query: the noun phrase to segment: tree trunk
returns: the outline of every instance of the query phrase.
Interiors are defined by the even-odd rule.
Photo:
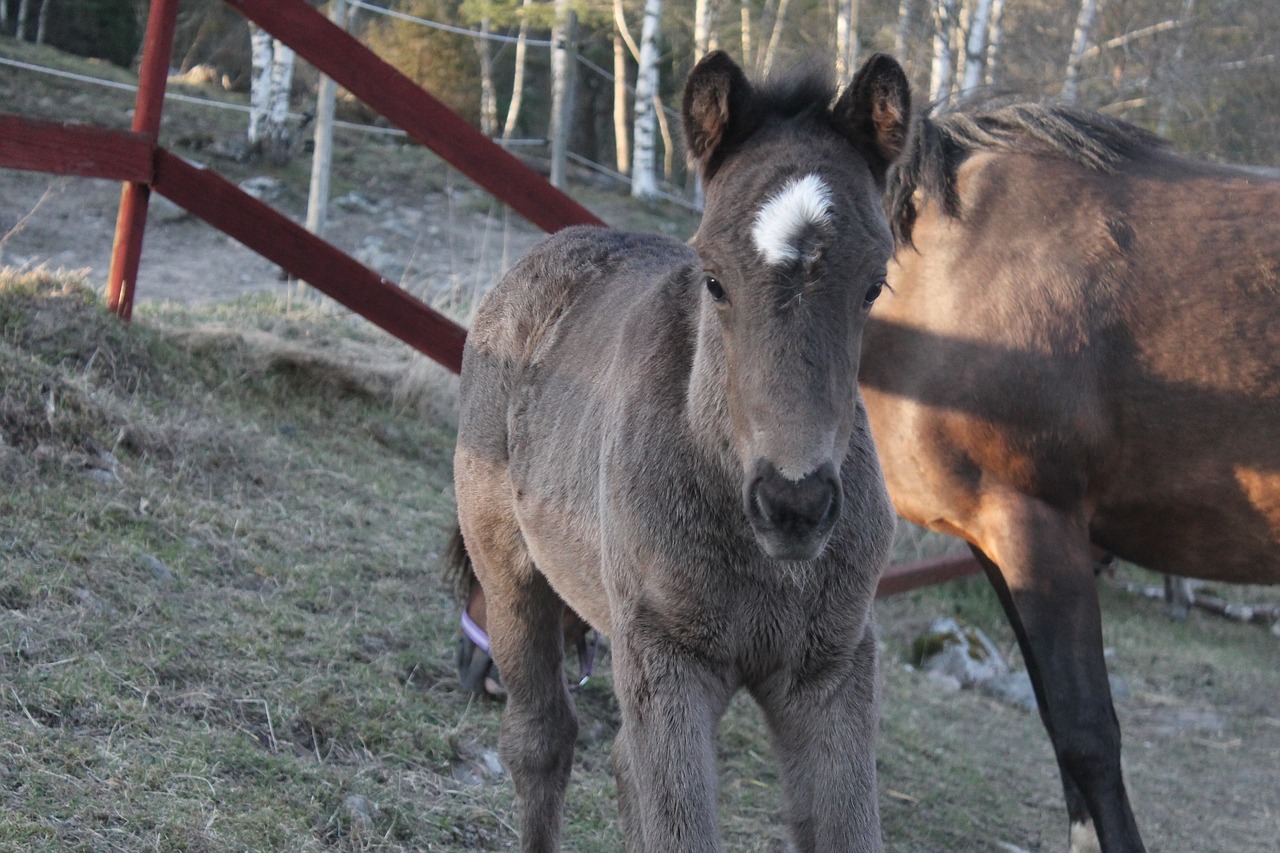
[[[6,35],[9,26],[10,10],[9,6],[10,0],[0,0],[0,35]]]
[[[576,66],[575,51],[577,20],[576,12],[569,9],[567,0],[556,0],[556,24],[552,32],[552,101],[550,135],[551,145],[551,168],[550,183],[559,189],[564,186],[568,147],[572,126],[572,115],[575,96],[574,86]]]
[[[711,5],[710,0],[695,0],[694,19],[693,62],[695,63],[706,54],[709,37],[710,9]]]
[[[644,199],[651,198],[657,194],[657,183],[655,167],[655,153],[657,124],[656,105],[659,78],[658,57],[658,45],[662,0],[646,0],[640,47],[640,56],[636,82],[632,188],[632,197]]]
[[[504,145],[510,142],[516,129],[523,96],[526,66],[528,30],[529,26],[527,14],[533,0],[523,0],[521,20],[518,32],[514,56],[514,68],[511,99],[509,104],[502,135]]]
[[[1169,77],[1177,75],[1181,70],[1187,41],[1186,24],[1191,18],[1194,12],[1195,0],[1183,0],[1180,21],[1183,25],[1179,28],[1177,45],[1172,60],[1167,67],[1172,74],[1167,74],[1163,84],[1164,91],[1161,98],[1156,131],[1160,136],[1167,136],[1170,120],[1175,104],[1175,86]]]
[[[291,92],[295,53],[291,48],[281,41],[273,39],[271,86],[267,133],[267,156],[278,165],[283,165],[288,161],[291,151],[291,135],[287,126],[289,101]]]
[[[997,81],[997,75],[1002,35],[1002,20],[1005,0],[993,0],[990,15],[989,29],[984,76],[984,82],[987,87],[994,87]]]
[[[777,14],[773,24],[771,35],[763,61],[762,74],[766,78],[770,73],[780,41],[786,13],[789,5],[789,0],[779,0]]]
[[[30,0],[19,0],[16,23],[15,38],[19,41],[26,41],[27,24],[30,10]]]
[[[964,75],[968,37],[975,0],[956,0],[956,17],[950,44],[952,56],[955,64],[952,74],[952,95],[958,94],[960,83]]]
[[[752,40],[751,35],[751,11],[750,0],[741,0],[740,7],[741,51],[741,62],[744,67],[750,66],[751,61]]]
[[[952,42],[955,26],[957,0],[933,0],[933,23],[934,27],[933,58],[931,70],[930,98],[933,103],[941,105],[950,98],[952,87],[952,70],[954,66],[952,55]]]
[[[485,135],[492,138],[496,134],[497,124],[497,107],[493,76],[493,57],[492,44],[488,37],[491,31],[491,19],[487,17],[480,21],[479,36],[475,41],[480,63],[481,93],[480,115],[481,129]]]
[[[260,147],[263,141],[271,101],[272,45],[273,39],[270,33],[254,25],[250,25],[252,73],[250,87],[250,109],[248,131],[248,141],[251,147]]]
[[[843,84],[849,80],[853,70],[857,67],[859,47],[857,33],[858,27],[860,0],[837,0],[836,39],[836,58],[837,80]]]
[[[292,83],[294,53],[292,49],[272,37],[270,33],[255,26],[251,26],[252,69],[250,114],[248,132],[248,141],[251,148],[265,154],[271,161],[281,165],[287,161],[290,153],[290,143],[287,125],[289,97]]]
[[[43,0],[40,7],[37,20],[37,29],[35,39],[35,44],[44,44],[46,36],[48,13],[53,4],[53,0]]]
[[[312,233],[323,234],[326,225],[332,154],[332,133],[336,102],[336,82],[327,75],[321,74],[317,93],[316,120],[313,138],[314,146],[305,227]],[[346,28],[346,0],[331,0],[329,10],[329,20],[340,28]]]
[[[655,113],[663,145],[663,171],[664,179],[671,181],[673,175],[674,157],[675,146],[661,96],[655,95],[654,100]]]
[[[895,33],[894,54],[901,62],[906,63],[911,42],[912,28],[913,0],[899,0],[898,13],[898,21]]]
[[[984,63],[987,53],[987,41],[993,0],[978,0],[970,19],[969,37],[966,45],[964,70],[961,86],[961,95],[977,89],[982,84]]]
[[[613,85],[613,122],[616,156],[616,169],[620,174],[627,175],[630,171],[630,146],[626,82],[627,78],[626,49],[621,34],[615,30],[613,37],[614,78]]]
[[[1075,103],[1078,97],[1080,65],[1091,37],[1098,10],[1099,0],[1082,0],[1070,52],[1066,66],[1061,93],[1062,100],[1069,104]]]

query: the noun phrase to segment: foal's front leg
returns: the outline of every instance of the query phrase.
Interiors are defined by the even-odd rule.
[[[716,801],[718,778],[715,765],[714,731],[732,691],[700,662],[661,636],[616,625],[611,647],[615,685],[623,720],[614,746],[614,765],[618,783],[622,828],[629,853],[718,853],[720,846]]]
[[[755,693],[766,716],[779,758],[785,788],[789,819],[797,853],[880,853],[883,849],[879,818],[875,748],[878,726],[878,691],[874,631],[869,623],[860,642],[838,674],[824,675],[822,682],[772,685]]]

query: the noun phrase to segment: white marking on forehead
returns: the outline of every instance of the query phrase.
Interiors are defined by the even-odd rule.
[[[790,181],[761,207],[756,217],[752,233],[757,248],[768,264],[776,266],[798,260],[801,254],[794,244],[808,227],[825,225],[830,219],[833,207],[830,189],[818,175],[809,174]]]

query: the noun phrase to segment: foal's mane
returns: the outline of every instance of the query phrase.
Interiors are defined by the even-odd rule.
[[[753,111],[756,122],[762,122],[770,117],[785,119],[796,117],[805,112],[829,115],[837,90],[829,68],[814,62],[800,64],[782,73],[772,75],[756,86]]]
[[[945,215],[956,216],[961,208],[955,184],[958,167],[969,154],[980,151],[1015,151],[1062,158],[1085,167],[1110,172],[1119,164],[1163,147],[1164,143],[1157,135],[1118,119],[1062,105],[1022,104],[966,113],[956,112],[937,117],[920,116],[914,123],[902,156],[889,172],[885,197],[888,213],[898,245],[911,245],[911,233],[917,211],[912,198],[918,189],[926,198],[939,202]]]

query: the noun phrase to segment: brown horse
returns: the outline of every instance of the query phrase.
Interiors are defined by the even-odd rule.
[[[898,245],[888,284],[864,336],[860,381],[895,508],[908,520],[966,539],[985,568],[1017,636],[1059,764],[1071,821],[1071,850],[1140,851],[1143,847],[1121,776],[1120,735],[1107,681],[1091,546],[1166,574],[1237,582],[1280,583],[1280,182],[1170,154],[1152,135],[1100,115],[1027,106],[919,120],[889,181],[889,205]]]
[[[725,53],[712,53],[697,65],[686,84],[683,113],[687,149],[706,186],[705,216],[691,245],[660,236],[587,228],[568,229],[550,238],[506,274],[478,308],[464,352],[455,476],[461,531],[486,598],[489,638],[508,693],[499,747],[517,789],[524,851],[556,850],[577,722],[562,670],[562,601],[612,639],[613,675],[623,720],[613,749],[622,827],[628,850],[656,853],[718,850],[713,733],[730,697],[744,686],[762,707],[778,751],[796,849],[881,851],[874,752],[878,716],[872,600],[895,527],[856,383],[862,331],[894,246],[881,201],[886,171],[901,149],[909,117],[907,83],[898,63],[883,55],[871,58],[837,101],[823,74],[794,75],[755,89]]]

